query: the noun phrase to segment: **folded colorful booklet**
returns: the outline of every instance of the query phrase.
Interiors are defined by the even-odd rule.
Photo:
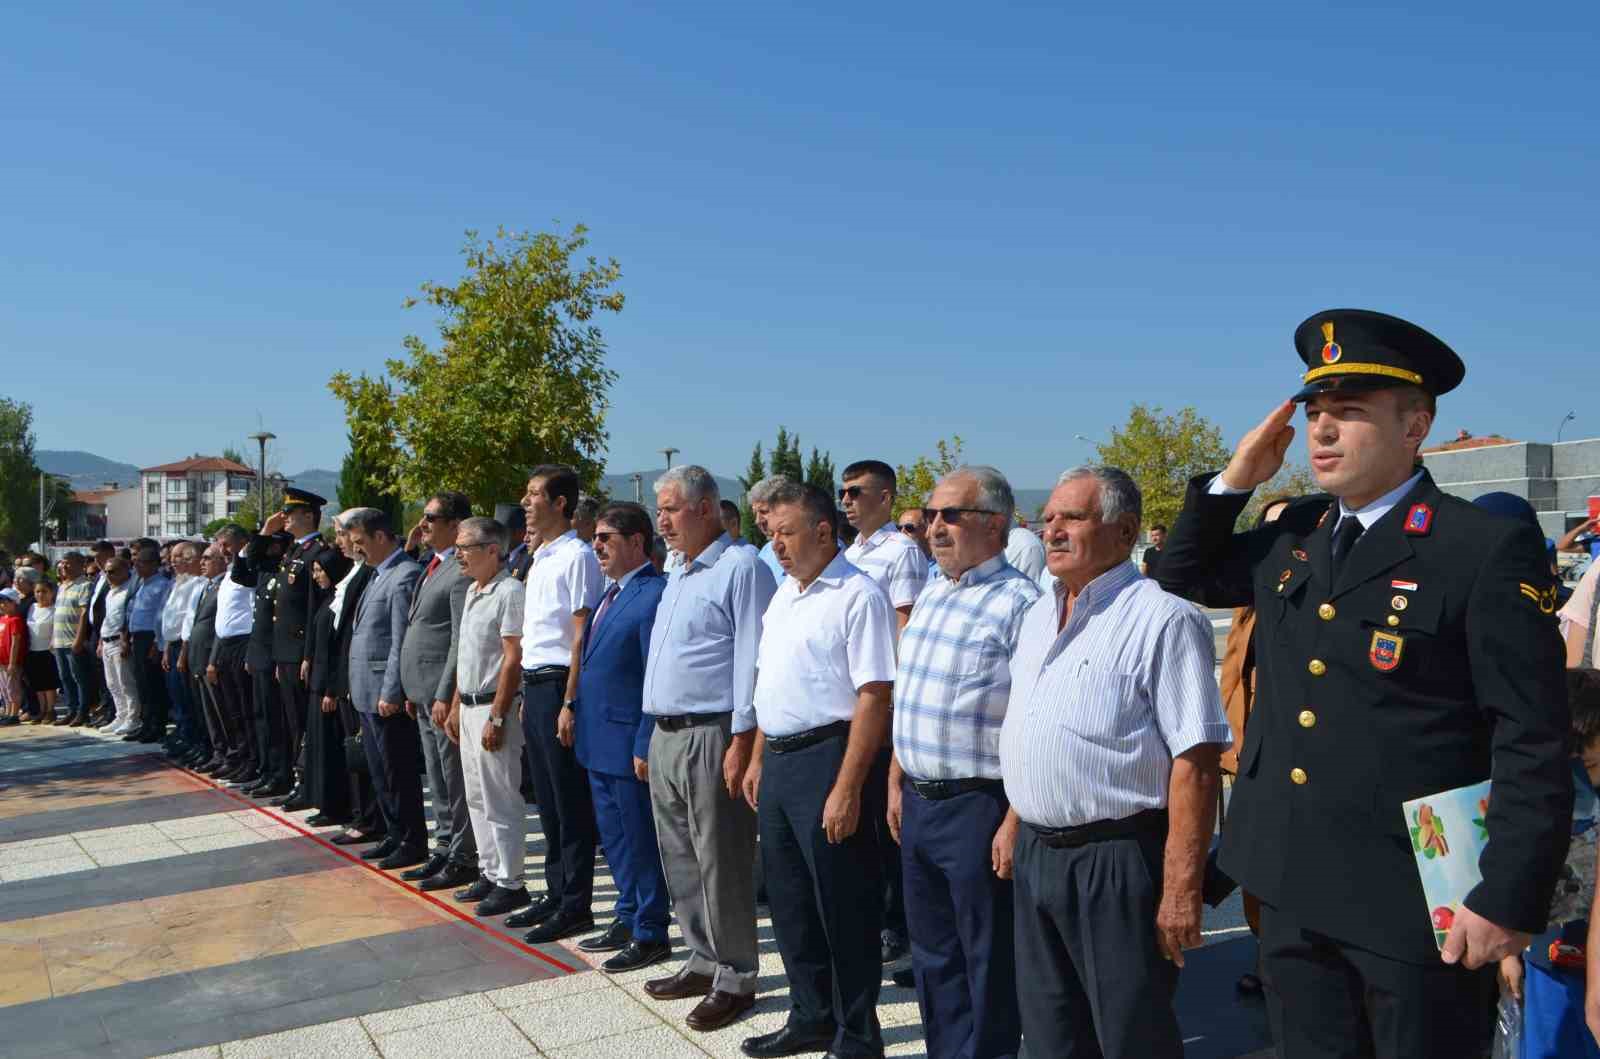
[[[1487,781],[1406,801],[1403,809],[1435,937],[1440,949],[1466,895],[1481,881],[1480,856],[1487,842],[1486,818],[1491,784]]]

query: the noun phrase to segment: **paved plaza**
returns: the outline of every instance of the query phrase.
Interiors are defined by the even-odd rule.
[[[768,919],[761,920],[761,997],[752,1016],[718,1033],[696,1034],[681,1021],[695,1001],[660,1003],[644,998],[643,980],[665,973],[661,966],[613,978],[593,969],[599,961],[565,945],[529,946],[444,896],[424,894],[330,845],[298,815],[263,808],[167,762],[158,751],[89,731],[23,726],[0,732],[0,1056],[212,1057],[365,1056],[541,1056],[553,1059],[737,1057],[742,1038],[779,1027],[787,1008],[786,983]],[[1238,925],[1236,901],[1208,916],[1208,946],[1191,954],[1178,996],[1189,1056],[1209,1059],[1260,1055],[1266,1041],[1259,1003],[1237,999],[1232,985],[1251,960],[1251,942]],[[885,981],[879,1012],[890,1056],[925,1056],[915,996]],[[530,886],[537,892],[543,848],[536,816],[529,814]],[[616,893],[601,861],[595,916],[604,925]]]

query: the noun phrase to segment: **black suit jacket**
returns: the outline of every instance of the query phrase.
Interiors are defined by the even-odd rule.
[[[215,627],[218,592],[216,585],[207,583],[203,588],[197,603],[189,641],[187,645],[187,660],[190,673],[198,679],[204,679],[206,667],[212,662],[216,640]]]
[[[327,668],[328,677],[322,692],[337,697],[348,697],[350,692],[349,679],[349,648],[358,604],[374,573],[371,567],[363,563],[352,577],[342,598],[338,629],[329,637],[327,649],[329,653]]]
[[[1568,761],[1563,649],[1553,616],[1554,588],[1537,531],[1441,493],[1425,472],[1410,494],[1363,534],[1333,581],[1329,545],[1339,509],[1326,497],[1295,500],[1275,523],[1239,535],[1232,528],[1249,497],[1209,495],[1210,474],[1194,479],[1156,572],[1163,588],[1210,606],[1254,605],[1258,692],[1246,730],[1221,852],[1221,867],[1250,892],[1312,931],[1397,959],[1435,966],[1439,949],[1415,864],[1403,801],[1494,777],[1481,882],[1465,899],[1469,908],[1503,927],[1541,932],[1568,842],[1573,795]]]

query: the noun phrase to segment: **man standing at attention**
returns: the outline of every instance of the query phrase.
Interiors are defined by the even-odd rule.
[[[1041,594],[1035,582],[1010,565],[1003,556],[1015,498],[1006,479],[994,468],[975,466],[956,469],[937,484],[929,497],[926,521],[942,573],[926,588],[901,636],[894,716],[894,759],[888,789],[888,820],[903,856],[913,982],[896,972],[895,984],[916,985],[930,1059],[1016,1059],[1020,1033],[1014,948],[1012,863],[1018,828],[1001,780],[999,741],[1012,683],[1010,663],[1026,613]]]
[[[1045,507],[1047,563],[1058,584],[1028,609],[1011,663],[1012,689],[1001,730],[1000,759],[1006,793],[1020,822],[1015,852],[1015,937],[1022,1031],[1030,1056],[1104,1055],[1108,1059],[1175,1059],[1184,1053],[1173,1002],[1183,950],[1200,944],[1201,885],[1215,820],[1221,750],[1232,742],[1213,672],[1213,631],[1199,610],[1140,576],[1130,557],[1139,532],[1143,498],[1130,476],[1114,467],[1082,467],[1064,472]]]
[[[1256,606],[1256,697],[1245,731],[1220,858],[1223,869],[1261,902],[1260,939],[1269,1015],[1280,1056],[1295,1059],[1329,1056],[1456,1057],[1483,1054],[1494,1018],[1492,966],[1543,930],[1569,837],[1572,805],[1562,647],[1553,617],[1556,590],[1538,531],[1440,492],[1417,456],[1434,420],[1437,396],[1457,387],[1466,371],[1459,357],[1439,339],[1408,321],[1368,310],[1338,309],[1311,316],[1294,333],[1305,385],[1242,439],[1226,470],[1194,479],[1157,571],[1165,588],[1212,606]],[[1470,890],[1439,947],[1424,897],[1401,804],[1408,800],[1481,782],[1493,776],[1480,883]],[[1276,521],[1246,534],[1232,532],[1251,491],[1277,472],[1295,432],[1289,421],[1303,401],[1311,469],[1326,496],[1292,501]]]
[[[882,926],[882,888],[872,823],[883,816],[883,787],[873,768],[887,732],[894,677],[897,624],[887,597],[873,580],[840,553],[833,499],[812,484],[795,484],[779,489],[771,496],[769,522],[776,551],[788,574],[765,613],[754,701],[760,733],[742,788],[759,821],[761,853],[777,942],[790,986],[790,1011],[784,1028],[743,1041],[744,1055],[764,1059],[820,1049],[839,1059],[879,1059],[884,1051],[876,1010],[882,972],[876,941]]]
[[[593,929],[592,903],[595,856],[594,812],[589,783],[573,749],[574,707],[581,664],[581,633],[602,592],[602,575],[592,547],[575,535],[571,514],[579,502],[579,480],[572,467],[542,464],[531,472],[523,502],[528,527],[541,538],[527,575],[522,648],[523,690],[522,714],[529,771],[533,781],[546,848],[544,896],[506,921],[510,927],[533,926],[525,940],[534,943],[548,942]]]
[[[755,818],[741,795],[755,735],[754,689],[763,616],[776,588],[769,570],[750,549],[733,548],[720,523],[720,494],[714,477],[701,466],[683,465],[668,470],[655,483],[660,534],[685,561],[670,577],[655,618],[644,681],[643,710],[654,718],[648,773],[661,858],[689,958],[678,974],[646,982],[645,991],[658,1000],[704,997],[685,1020],[692,1029],[711,1032],[733,1021],[753,1006],[758,956],[754,884]]]
[[[749,497],[750,506],[758,528],[765,537],[769,532],[767,521],[771,494],[778,488],[791,481],[784,475],[772,475],[750,486]],[[781,582],[786,575],[774,552],[772,543],[769,538],[759,551],[759,557],[766,566],[776,582]]]

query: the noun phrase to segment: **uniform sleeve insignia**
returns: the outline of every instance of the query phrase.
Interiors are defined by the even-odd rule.
[[[1412,535],[1423,535],[1429,532],[1433,515],[1433,511],[1430,506],[1424,503],[1417,503],[1410,508],[1405,519],[1404,526],[1405,533]]]
[[[1401,635],[1381,630],[1374,630],[1369,651],[1369,659],[1373,667],[1382,672],[1393,671],[1399,664],[1402,656],[1404,640]]]
[[[1530,584],[1523,582],[1519,582],[1519,593],[1537,605],[1542,613],[1551,614],[1555,613],[1558,594],[1558,588],[1553,584],[1542,590]]]

